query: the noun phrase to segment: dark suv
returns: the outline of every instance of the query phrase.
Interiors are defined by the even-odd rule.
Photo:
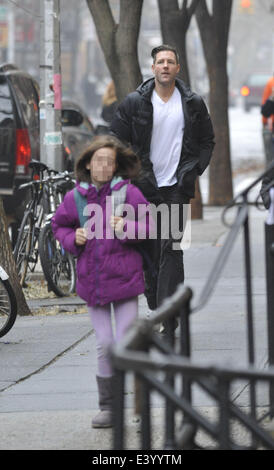
[[[16,231],[24,210],[27,194],[22,191],[17,191],[17,187],[30,179],[30,171],[28,168],[28,164],[31,159],[40,160],[39,125],[39,90],[37,82],[28,74],[10,64],[5,64],[0,66],[0,194],[3,199],[4,206],[8,219],[8,224],[13,223]]]

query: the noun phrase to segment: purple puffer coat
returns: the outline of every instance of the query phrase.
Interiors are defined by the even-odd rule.
[[[112,189],[118,189],[125,184],[128,184],[125,203],[134,207],[136,214],[139,203],[148,207],[148,203],[138,188],[131,184],[126,180],[122,180],[114,185],[109,182],[102,186],[99,191],[92,185],[86,185],[86,189],[77,182],[76,189],[87,198],[87,204],[98,204],[102,207],[103,219],[103,239],[95,238],[88,239],[84,247],[76,246],[75,241],[75,230],[81,226],[75,201],[73,190],[66,194],[64,200],[57,210],[52,220],[52,227],[54,235],[61,243],[65,250],[77,257],[77,279],[76,290],[79,296],[85,300],[88,305],[103,305],[118,300],[134,297],[144,292],[144,282],[142,262],[142,257],[134,246],[138,241],[126,238],[122,240],[115,237],[108,239],[106,234],[109,229],[109,222],[106,218],[106,214],[109,219],[109,213],[107,209],[107,196],[111,196]],[[148,237],[150,218],[146,215],[143,229]],[[132,220],[132,229],[137,233],[139,221]]]

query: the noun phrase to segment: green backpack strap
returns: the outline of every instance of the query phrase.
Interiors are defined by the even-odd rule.
[[[83,213],[85,208],[87,204],[87,198],[80,193],[77,189],[78,188],[74,188],[74,197],[78,213],[79,220],[80,222],[80,226],[83,227],[85,223],[88,219],[88,216],[85,216]]]

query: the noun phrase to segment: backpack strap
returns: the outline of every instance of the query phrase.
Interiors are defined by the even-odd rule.
[[[143,265],[145,270],[150,272],[150,274],[153,278],[157,278],[157,271],[154,263],[151,257],[151,247],[147,244],[145,239],[144,242],[139,242],[134,245],[135,249],[141,254],[143,261]],[[123,205],[126,199],[127,184],[118,189],[112,191],[112,214],[118,216],[122,216],[123,210]]]
[[[73,193],[74,191],[74,197],[78,213],[79,220],[80,222],[80,226],[83,227],[85,223],[88,219],[88,217],[83,214],[85,208],[87,204],[87,200],[86,197],[81,194],[77,189],[78,188],[74,188]]]

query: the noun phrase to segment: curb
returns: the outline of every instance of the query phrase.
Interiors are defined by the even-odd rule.
[[[66,297],[61,297],[41,299],[27,299],[27,303],[29,307],[31,310],[35,310],[41,308],[52,307],[56,306],[64,308],[68,308],[70,309],[73,307],[85,306],[86,302],[81,299],[80,297],[76,296],[70,296]]]

